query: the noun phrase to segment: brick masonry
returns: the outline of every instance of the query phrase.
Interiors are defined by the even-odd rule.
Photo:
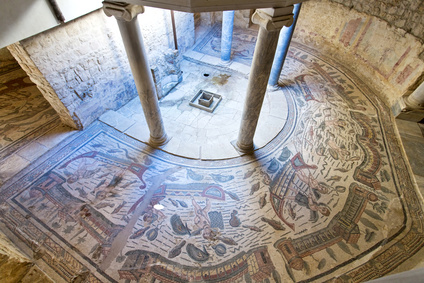
[[[137,95],[137,92],[118,28],[115,19],[106,17],[101,9],[80,18],[21,41],[9,50],[15,57],[19,55],[18,62],[30,67],[25,70],[37,85],[43,94],[56,110],[64,123],[77,129],[81,129],[87,126],[107,110],[119,108]],[[152,70],[158,85],[177,84],[181,78],[181,72],[179,68],[179,55],[172,50],[173,46],[172,28],[170,24],[170,15],[165,14],[165,10],[148,8],[145,13],[138,17]],[[177,29],[179,36],[179,50],[185,50],[194,43],[194,22],[193,17],[186,13],[176,13]],[[159,97],[167,95],[161,90]]]

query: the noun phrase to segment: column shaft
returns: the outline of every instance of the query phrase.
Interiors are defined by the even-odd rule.
[[[424,82],[422,82],[406,99],[407,104],[412,108],[420,109],[418,108],[424,108]]]
[[[159,107],[155,85],[152,76],[146,52],[144,46],[141,32],[135,16],[131,21],[117,20],[118,24],[130,65],[137,89],[144,113],[146,121],[150,131],[150,143],[153,145],[160,145],[166,142],[167,138]]]
[[[292,7],[284,8],[267,9],[266,12],[259,10],[252,16],[252,21],[259,24],[260,28],[253,58],[246,97],[242,117],[238,138],[236,146],[241,152],[251,152],[254,148],[253,139],[258,121],[266,90],[278,40],[280,30],[284,25],[288,25],[292,23],[293,19],[291,14],[287,16],[282,16],[277,13],[287,13],[287,10],[292,11]]]
[[[287,53],[292,37],[297,21],[298,16],[302,2],[294,5],[293,15],[294,13],[293,20],[294,18],[293,24],[289,27],[282,28],[280,33],[273,64],[271,71],[269,80],[268,84],[272,86],[277,85],[285,60]]]
[[[227,62],[231,60],[231,54],[232,40],[233,34],[234,16],[235,12],[233,11],[223,11],[222,31],[221,40],[221,60],[225,62]]]

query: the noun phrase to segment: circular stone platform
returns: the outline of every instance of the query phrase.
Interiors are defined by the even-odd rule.
[[[212,67],[196,64],[185,60],[180,64],[183,71],[183,81],[178,85],[163,99],[159,103],[166,131],[170,141],[159,149],[172,154],[189,158],[206,160],[231,158],[240,156],[231,143],[237,139],[244,103],[248,81],[247,74],[242,74],[228,68],[223,71]],[[259,149],[268,144],[273,138],[277,136],[286,124],[290,104],[286,101],[291,98],[290,94],[280,89],[267,91],[254,139],[255,148]],[[128,135],[148,144],[149,132],[138,97],[115,113],[104,115],[100,120],[116,127],[120,124],[117,120],[122,120],[121,115],[130,120],[127,124],[134,123],[124,132]],[[222,100],[212,113],[188,105],[199,90],[205,90],[222,96]]]

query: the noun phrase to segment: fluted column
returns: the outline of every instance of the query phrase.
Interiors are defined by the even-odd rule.
[[[231,54],[232,40],[233,34],[234,16],[235,12],[233,11],[223,11],[222,31],[221,36],[221,60],[224,62],[229,62],[231,59]]]
[[[162,145],[167,142],[167,138],[158,103],[156,90],[144,45],[140,28],[137,22],[137,15],[144,12],[144,7],[120,2],[113,2],[103,1],[103,10],[108,17],[113,16],[116,18],[123,41],[134,79],[138,93],[145,117],[150,133],[150,138],[149,143],[154,146]]]
[[[257,42],[255,47],[245,102],[242,117],[238,138],[236,145],[236,149],[242,152],[251,152],[254,148],[253,139],[261,110],[274,57],[280,31],[283,26],[290,26],[293,21],[293,6],[278,8],[258,9],[252,17],[252,22],[260,26]]]
[[[273,86],[277,85],[282,70],[292,37],[297,21],[298,16],[302,3],[298,3],[294,5],[293,16],[294,20],[291,26],[286,28],[282,28],[280,33],[273,64],[271,70],[270,77],[268,83],[269,85]]]

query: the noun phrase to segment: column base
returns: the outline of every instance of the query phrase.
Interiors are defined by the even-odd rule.
[[[392,112],[394,116],[398,119],[410,121],[415,122],[419,122],[424,119],[424,107],[417,106],[409,104],[408,97],[407,95],[402,97],[392,106]]]
[[[227,67],[228,66],[233,62],[231,59],[227,61],[225,61],[221,59],[220,61],[220,65]]]
[[[267,91],[269,92],[273,92],[277,91],[281,89],[280,85],[277,83],[276,85],[272,85],[268,84],[267,87]]]
[[[240,155],[251,154],[255,151],[256,148],[253,143],[250,145],[245,146],[245,145],[240,146],[236,139],[235,140],[231,142],[231,143],[235,149]]]
[[[162,138],[157,138],[150,136],[149,141],[149,145],[153,147],[157,147],[162,146],[166,144],[170,141],[170,139],[166,134],[161,137]]]

